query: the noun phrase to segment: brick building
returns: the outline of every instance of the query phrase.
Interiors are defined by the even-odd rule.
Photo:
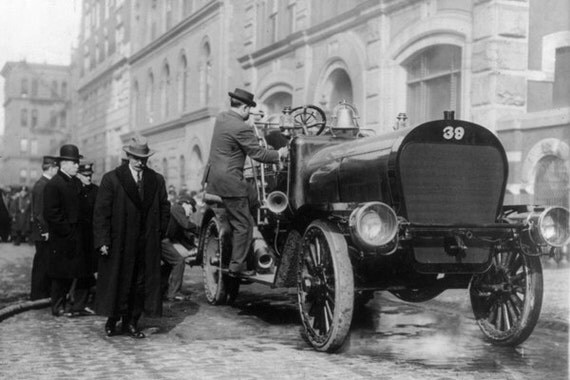
[[[1,185],[33,185],[41,174],[42,155],[58,155],[60,144],[70,139],[70,106],[71,92],[70,85],[71,79],[69,66],[42,64],[21,61],[19,62],[7,62],[0,73],[5,79],[4,95],[5,123],[1,163],[2,167]]]

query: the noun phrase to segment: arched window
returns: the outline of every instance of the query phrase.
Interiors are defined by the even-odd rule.
[[[201,52],[200,73],[200,102],[203,107],[209,104],[211,97],[212,75],[212,70],[211,53],[210,44],[207,42],[203,44]]]
[[[349,103],[353,103],[353,91],[352,82],[348,74],[344,69],[338,68],[331,72],[328,80],[330,87],[330,91],[328,101],[328,106],[330,112],[338,105],[338,103],[344,100]]]
[[[170,69],[168,63],[164,64],[162,72],[161,91],[161,115],[164,120],[169,116],[169,107],[170,85]]]
[[[292,106],[292,95],[289,93],[280,91],[273,94],[263,101],[263,105],[265,106],[266,110],[265,110],[268,115],[276,114],[280,114],[285,106]]]
[[[181,155],[179,159],[180,180],[179,188],[183,188],[181,187],[186,184],[186,166],[185,159],[184,155]]]
[[[32,80],[31,96],[34,97],[38,96],[38,79],[34,78]]]
[[[189,189],[199,189],[204,167],[204,165],[201,151],[198,145],[195,145],[192,149],[188,163],[189,163],[189,167],[188,176],[190,184],[189,185]]]
[[[67,82],[63,81],[61,84],[61,96],[64,98],[68,97],[67,96]]]
[[[52,83],[51,88],[52,94],[52,98],[57,98],[58,96],[58,84],[56,80],[53,80]]]
[[[146,102],[147,124],[154,124],[154,90],[155,92],[154,85],[154,77],[152,73],[149,73],[147,85],[146,90]]]
[[[162,161],[162,173],[166,182],[169,183],[170,183],[169,178],[169,171],[168,162],[167,158],[163,158]]]
[[[461,93],[461,48],[453,45],[437,45],[422,50],[407,61],[404,65],[407,72],[407,109],[409,121],[414,124],[430,120],[441,119],[444,110],[454,110],[459,117]]]
[[[132,115],[131,119],[133,122],[133,129],[137,129],[140,123],[140,94],[138,81],[135,81],[133,85],[133,97],[131,103],[131,115]]]
[[[549,155],[540,159],[537,164],[536,170],[534,194],[535,198],[534,203],[540,205],[557,205],[565,207],[569,207],[569,196],[570,176],[565,164],[564,160],[554,155]]]
[[[188,88],[188,65],[186,56],[182,53],[180,60],[180,66],[179,83],[178,81],[179,87],[179,92],[178,90],[179,98],[179,111],[182,112],[186,111],[188,101],[187,97],[188,93],[187,94]]]
[[[28,79],[24,78],[21,81],[21,96],[26,97],[28,94]]]

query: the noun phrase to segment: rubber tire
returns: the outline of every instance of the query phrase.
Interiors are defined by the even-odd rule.
[[[334,352],[341,348],[349,333],[354,309],[354,280],[352,266],[348,254],[348,248],[344,237],[333,224],[322,220],[317,220],[310,224],[305,231],[303,239],[303,248],[300,253],[299,269],[297,278],[298,288],[298,304],[300,315],[303,325],[303,337],[315,350],[325,352]],[[325,268],[329,285],[334,285],[334,309],[330,318],[328,330],[321,334],[319,329],[315,329],[316,319],[311,322],[310,309],[306,310],[305,302],[309,294],[306,290],[304,283],[305,276],[310,276],[305,259],[309,251],[309,244],[317,240],[323,245],[321,255],[327,255],[331,263]],[[325,313],[325,306],[319,309]],[[323,263],[325,259],[320,261]]]
[[[493,257],[493,263],[487,272],[473,276],[469,287],[471,302],[476,321],[487,340],[496,345],[505,346],[516,346],[522,343],[530,336],[536,325],[540,314],[543,296],[543,284],[542,265],[539,257],[525,255],[521,252],[511,251],[514,255],[512,260],[501,259],[501,255]],[[508,261],[508,265],[502,267],[513,273],[519,269],[524,277],[524,298],[522,302],[522,313],[514,318],[510,316],[514,321],[509,328],[498,327],[490,321],[497,320],[491,313],[491,307],[496,304],[504,304],[508,311],[508,302],[489,302],[491,297],[478,294],[478,289],[485,285],[497,283],[497,281],[492,282],[493,275],[498,273],[497,268],[501,266],[501,261]],[[514,303],[511,297],[510,304],[512,309]],[[501,276],[494,276],[495,280]],[[516,264],[520,260],[520,265]]]
[[[224,248],[223,241],[219,235],[220,228],[217,219],[214,217],[208,221],[207,227],[204,232],[205,234],[203,248],[203,252],[199,253],[203,257],[202,264],[203,281],[206,299],[211,305],[221,305],[226,303],[227,295],[226,287],[227,283],[227,275],[221,275],[222,252]],[[217,252],[220,265],[211,265],[210,257],[215,257]]]

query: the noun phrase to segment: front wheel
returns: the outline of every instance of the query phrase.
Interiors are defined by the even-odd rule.
[[[220,233],[220,228],[216,218],[212,218],[208,223],[204,233],[205,233],[202,256],[202,263],[203,279],[205,294],[207,299],[210,304],[216,305],[225,304],[227,295],[226,289],[227,276],[222,274],[222,253],[224,248],[223,237]]]
[[[540,315],[543,293],[543,279],[540,258],[535,256],[528,256],[517,250],[499,251],[494,257],[491,266],[487,272],[473,276],[470,286],[470,296],[474,314],[478,324],[487,339],[494,344],[505,346],[515,346],[525,341],[533,331]]]
[[[354,301],[354,282],[352,268],[345,239],[335,226],[325,221],[318,220],[309,225],[304,234],[298,276],[298,303],[300,314],[304,329],[304,337],[317,351],[333,352],[340,348],[348,335],[353,313]]]

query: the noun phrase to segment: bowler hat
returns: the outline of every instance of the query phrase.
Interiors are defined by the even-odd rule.
[[[63,145],[60,149],[60,156],[56,158],[61,161],[62,160],[72,161],[79,162],[79,160],[83,158],[83,156],[79,154],[79,151],[77,146],[70,144],[65,144],[67,145]]]
[[[43,165],[59,166],[58,165],[58,161],[57,157],[51,156],[43,156],[42,166]]]
[[[89,162],[85,162],[87,163],[82,163],[79,165],[78,172],[81,174],[85,175],[89,175],[93,174],[93,163]]]
[[[232,98],[236,99],[251,107],[256,107],[256,102],[252,99],[254,99],[254,95],[251,93],[242,89],[238,88],[236,88],[234,92],[228,92],[228,95]]]
[[[134,135],[131,139],[128,145],[123,146],[123,150],[128,154],[138,157],[144,158],[149,157],[155,153],[155,152],[149,149],[147,141],[145,137],[138,135]]]

